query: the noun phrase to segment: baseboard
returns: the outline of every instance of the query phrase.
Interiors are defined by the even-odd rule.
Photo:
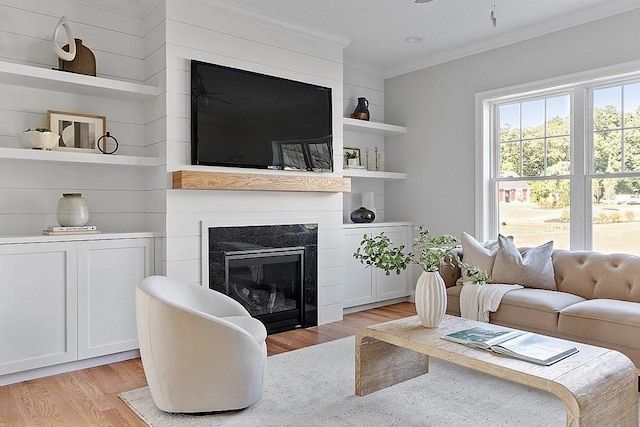
[[[20,382],[59,374],[88,368],[141,357],[138,349],[124,352],[103,356],[66,363],[14,373],[0,376],[0,386],[12,384]]]
[[[343,309],[343,314],[348,314],[370,309],[381,307],[397,303],[410,301],[409,297],[402,297],[399,298],[373,303],[356,306]]]

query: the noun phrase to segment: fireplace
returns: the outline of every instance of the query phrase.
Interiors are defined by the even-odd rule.
[[[209,287],[230,296],[242,304],[250,314],[263,322],[270,333],[317,325],[317,224],[294,224],[288,225],[233,227],[209,227]]]

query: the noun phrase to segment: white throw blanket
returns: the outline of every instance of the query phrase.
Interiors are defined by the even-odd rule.
[[[508,292],[512,290],[523,288],[521,285],[503,284],[489,284],[477,285],[469,283],[463,285],[460,294],[460,303],[461,317],[484,322],[489,322],[489,313],[497,310],[504,295]]]

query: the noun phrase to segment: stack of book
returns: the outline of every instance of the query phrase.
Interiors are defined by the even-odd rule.
[[[83,226],[50,226],[43,230],[43,235],[77,235],[92,234],[96,234],[100,233],[100,232],[95,225],[87,225]]]

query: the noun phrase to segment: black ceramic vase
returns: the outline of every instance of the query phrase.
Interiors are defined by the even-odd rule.
[[[369,121],[370,115],[368,108],[369,103],[367,99],[363,97],[358,98],[358,103],[354,111],[351,116],[352,118]]]
[[[355,223],[372,223],[375,219],[375,213],[372,211],[364,207],[361,207],[351,212],[350,217],[351,221]]]

